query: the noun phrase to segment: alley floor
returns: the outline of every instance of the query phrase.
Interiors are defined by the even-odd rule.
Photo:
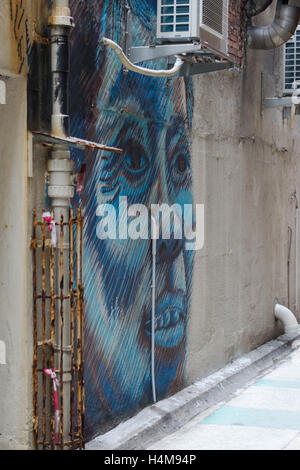
[[[202,413],[174,433],[151,445],[147,450],[300,450],[300,349],[297,349],[265,375],[248,387],[237,392],[234,398],[227,402],[222,402]]]

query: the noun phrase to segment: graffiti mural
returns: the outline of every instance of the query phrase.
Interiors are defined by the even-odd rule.
[[[16,73],[20,74],[27,73],[30,64],[33,41],[33,32],[32,19],[28,12],[27,0],[10,0],[9,3],[10,21],[12,45],[12,63]]]
[[[154,203],[179,204],[192,204],[192,183],[189,135],[192,123],[193,93],[191,81],[182,79],[151,78],[124,71],[114,52],[101,47],[101,36],[105,35],[124,46],[125,4],[124,0],[88,0],[84,2],[73,0],[70,7],[77,26],[72,34],[71,67],[71,104],[72,134],[125,149],[122,154],[111,154],[103,152],[79,153],[73,155],[79,169],[83,162],[86,166],[86,183],[80,202],[85,210],[84,261],[86,316],[86,365],[85,370],[86,392],[86,433],[88,438],[107,425],[118,421],[152,402],[151,373],[151,283],[152,269],[151,240],[100,240],[96,235],[97,220],[96,209],[100,203],[113,203],[118,214],[118,201],[120,196],[126,196],[129,204],[143,204],[148,207]],[[185,240],[165,240],[159,239],[157,249],[156,341],[156,376],[157,398],[161,399],[179,390],[184,384],[188,324],[193,266],[193,252],[184,250]],[[133,16],[133,42],[137,45],[148,44],[154,39],[156,20],[156,0],[130,0]],[[147,67],[166,68],[165,60],[142,64]]]

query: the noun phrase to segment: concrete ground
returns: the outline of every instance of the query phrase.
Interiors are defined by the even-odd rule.
[[[159,440],[147,448],[151,450],[284,450],[300,450],[300,349],[297,349],[275,366],[271,370],[249,386],[236,393],[234,398],[221,402],[195,417],[181,428]]]
[[[180,450],[223,449],[274,449],[293,448],[300,445],[300,387],[300,335],[283,335],[238,358],[219,370],[167,398],[145,408],[131,418],[121,423],[109,431],[86,443],[86,450],[109,450],[176,449]]]

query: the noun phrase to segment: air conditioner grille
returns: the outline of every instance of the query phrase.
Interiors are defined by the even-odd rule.
[[[202,24],[208,27],[214,31],[222,36],[227,35],[228,23],[228,0],[202,0]]]
[[[190,30],[190,15],[191,11],[190,6],[190,0],[161,0],[160,17],[160,33],[176,33],[184,32],[188,33]]]
[[[300,26],[298,26],[294,35],[285,45],[285,53],[284,76],[284,92],[292,94],[293,90],[293,86],[295,81],[300,82]]]

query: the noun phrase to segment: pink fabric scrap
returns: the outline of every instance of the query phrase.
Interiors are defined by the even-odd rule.
[[[50,212],[44,212],[43,215],[43,221],[44,219],[47,224],[48,222],[48,230],[51,231],[51,240],[52,246],[56,248],[57,246],[57,240],[56,227],[56,223],[54,219],[52,219]]]

